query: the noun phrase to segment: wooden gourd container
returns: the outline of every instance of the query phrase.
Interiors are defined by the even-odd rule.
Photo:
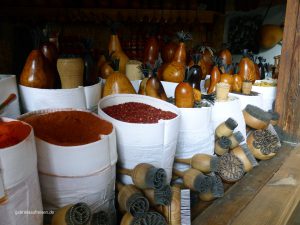
[[[63,207],[57,210],[53,216],[52,219],[51,225],[68,225],[72,224],[85,225],[89,225],[92,215],[90,208],[84,203],[79,203],[75,204],[71,204]]]
[[[241,145],[231,150],[231,154],[235,155],[237,157],[241,160],[244,166],[244,170],[245,172],[249,172],[252,168],[258,165],[258,164],[253,155],[246,144]]]
[[[213,174],[215,175],[211,175],[212,180],[212,184],[211,189],[204,193],[200,193],[199,195],[199,199],[202,201],[211,201],[217,198],[223,197],[224,193],[224,187],[221,178],[217,175]]]
[[[246,124],[250,127],[258,130],[261,129],[266,129],[268,126],[270,122],[271,118],[271,114],[270,114],[262,109],[257,107],[253,105],[247,105],[243,111],[243,113],[245,120]]]
[[[210,177],[205,175],[201,172],[195,169],[191,168],[183,172],[174,169],[173,172],[176,175],[183,178],[183,180],[184,186],[194,191],[196,191],[202,193],[206,192],[207,190],[211,188],[212,182]]]
[[[219,81],[220,83],[221,75],[220,71],[217,65],[215,65],[211,71],[210,73],[211,73],[210,79],[210,83],[207,93],[210,94],[216,91],[216,86]]]
[[[214,150],[215,154],[219,155],[219,156],[223,155],[228,152],[231,145],[231,141],[228,137],[224,136],[222,136],[222,137],[216,140],[215,144],[215,148]]]
[[[181,82],[176,86],[175,93],[175,105],[179,108],[193,108],[194,106],[194,94],[193,89],[190,84],[185,82]]]
[[[121,47],[121,45],[117,33],[116,35],[115,33],[111,35],[110,38],[108,46],[109,54],[113,56],[112,57],[120,60],[120,72],[124,74],[126,73],[126,65],[129,59],[125,53],[123,51]]]
[[[172,191],[172,196],[170,205],[162,207],[162,213],[166,219],[168,223],[168,225],[181,225],[181,191],[180,187],[174,185],[171,189]]]
[[[179,83],[183,81],[185,77],[186,55],[186,50],[185,41],[189,40],[191,39],[191,35],[187,33],[182,32],[178,32],[177,34],[180,41],[179,45],[175,53],[173,60],[166,67],[162,73],[162,79],[165,81]]]
[[[238,125],[236,121],[232,118],[228,118],[225,122],[222,123],[216,128],[215,133],[218,138],[221,138],[222,136],[229,137],[231,134],[232,136],[233,131]]]
[[[113,224],[110,221],[109,215],[105,212],[104,211],[100,211],[98,212],[93,214],[92,219],[90,225],[108,225]]]
[[[256,158],[260,160],[267,160],[275,156],[279,149],[281,145],[280,146],[280,141],[276,135],[271,133],[269,130],[256,130],[251,133],[247,138],[247,143],[249,147],[250,150],[254,156]]]
[[[236,147],[242,142],[245,140],[245,139],[241,132],[239,131],[238,131],[234,133],[228,137],[231,142],[230,147],[230,149],[232,149]]]
[[[170,204],[172,195],[171,186],[167,184],[168,185],[164,185],[161,189],[144,189],[143,192],[149,201],[151,206],[164,205],[168,205]]]
[[[160,99],[166,101],[167,101],[167,97],[166,93],[162,84],[158,79],[157,77],[150,77],[147,81],[146,83],[145,92],[146,95],[149,96]]]
[[[198,170],[204,173],[216,172],[218,168],[218,163],[219,159],[218,157],[202,153],[203,154],[197,154],[192,157],[193,158],[185,159],[180,159],[176,158],[174,162],[188,164],[193,168]]]
[[[152,224],[163,225],[167,225],[167,221],[166,220],[160,213],[154,211],[150,211],[138,217],[133,217],[130,213],[126,213],[122,218],[120,225],[139,225]]]
[[[36,50],[32,50],[28,56],[20,76],[20,84],[24,86],[36,88],[40,88],[49,89],[54,88],[54,78],[52,73],[49,69],[46,64],[47,63],[46,59],[40,49],[34,49]]]
[[[152,188],[159,189],[163,187],[166,183],[166,172],[161,168],[156,168],[150,164],[145,163],[141,163],[137,165],[136,165],[134,169],[130,170],[131,169],[117,169],[120,174],[131,176],[133,182],[138,188],[143,189]]]
[[[121,62],[117,59],[113,61],[114,72],[107,77],[103,90],[102,96],[104,97],[113,94],[136,94],[131,82],[130,81],[127,76],[126,76],[121,72],[119,72],[119,62]]]
[[[57,61],[57,67],[61,81],[61,84],[63,89],[76,88],[80,86],[83,86],[83,81],[84,63],[82,59],[83,58],[59,58]]]
[[[133,185],[122,185],[121,183],[117,182],[117,188],[119,191],[117,198],[121,212],[127,212],[131,213],[134,217],[142,214],[149,210],[149,203],[148,199],[144,197],[143,193]]]
[[[243,78],[243,80],[247,80],[252,82],[253,83],[255,82],[256,76],[256,71],[254,63],[250,58],[247,49],[244,49],[243,52],[243,56],[239,63],[239,70],[238,74],[242,76]]]
[[[241,179],[243,176],[245,172],[243,163],[238,157],[233,154],[229,153],[226,153],[219,158],[218,169],[218,174],[222,179],[224,182],[229,183],[233,183]]]

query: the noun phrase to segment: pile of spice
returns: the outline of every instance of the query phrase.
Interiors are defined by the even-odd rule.
[[[172,119],[178,116],[174,113],[169,111],[164,111],[143,103],[132,102],[128,102],[126,103],[120,104],[104,108],[103,111],[110,116],[116,119],[124,122],[135,123],[157,123],[160,119],[167,120]]]
[[[8,147],[13,146],[21,142],[29,135],[31,131],[31,127],[19,121],[12,121],[8,122],[0,121],[0,148],[4,148]]]
[[[34,129],[35,136],[47,142],[58,145],[63,146],[73,146],[82,145],[90,143],[97,141],[101,139],[100,135],[107,135],[111,133],[113,128],[110,123],[90,113],[81,111],[59,111],[45,114],[35,115],[24,118],[23,120],[31,125]]]

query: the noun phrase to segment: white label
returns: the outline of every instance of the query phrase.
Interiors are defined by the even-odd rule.
[[[5,193],[4,184],[2,177],[1,170],[0,173],[0,199],[5,197]]]

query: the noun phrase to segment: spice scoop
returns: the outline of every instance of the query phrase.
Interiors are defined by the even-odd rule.
[[[167,182],[167,175],[164,169],[155,167],[150,164],[146,163],[140,163],[133,168],[135,169],[128,169],[122,168],[118,169],[118,173],[125,175],[131,176],[133,182],[138,188],[143,189],[152,188],[157,189],[161,189]]]
[[[149,210],[149,202],[147,198],[145,198],[145,197],[141,191],[133,185],[124,185],[119,182],[117,182],[117,188],[119,192],[117,197],[120,208],[120,210],[124,212],[128,212],[133,216],[135,217],[143,214]]]
[[[17,95],[13,93],[9,95],[0,105],[0,114],[4,111],[7,106],[15,100],[17,96],[15,96]]]

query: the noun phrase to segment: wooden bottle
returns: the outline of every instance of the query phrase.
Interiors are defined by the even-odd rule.
[[[82,225],[89,225],[92,215],[91,211],[87,204],[83,203],[78,203],[74,205],[72,204],[71,204],[61,208],[56,211],[52,218],[52,222],[51,225],[71,225],[75,224]]]
[[[175,169],[173,169],[173,173],[178,176],[183,178],[184,186],[194,191],[196,191],[202,193],[207,192],[207,190],[211,188],[212,182],[210,177],[205,175],[201,172],[198,170],[191,168],[183,172]]]
[[[171,186],[167,184],[168,185],[164,185],[161,189],[144,189],[143,192],[149,201],[151,206],[164,205],[168,205],[170,204],[172,195]]]
[[[119,182],[117,182],[118,195],[117,197],[120,209],[123,212],[128,212],[135,217],[143,214],[149,210],[149,203],[148,199],[144,197],[143,193],[133,185],[124,185]]]
[[[24,86],[36,88],[50,89],[54,87],[54,78],[52,75],[51,71],[49,71],[49,67],[46,66],[46,61],[44,56],[40,49],[35,49],[30,52],[30,53],[23,68],[22,72],[20,76],[20,84]]]
[[[212,180],[212,184],[211,189],[204,193],[200,193],[199,195],[199,199],[203,201],[211,201],[217,198],[223,197],[224,193],[224,187],[221,179],[218,175],[212,174],[214,175],[211,175]]]
[[[221,138],[222,136],[229,137],[231,134],[232,136],[233,131],[238,125],[236,121],[232,118],[228,118],[225,122],[222,123],[216,128],[215,133],[218,138]]]
[[[238,74],[242,76],[243,78],[243,80],[247,80],[252,82],[253,83],[255,82],[256,76],[256,72],[254,62],[250,59],[247,48],[246,50],[245,48],[243,51],[243,56],[241,60],[240,61],[239,66],[239,70]]]
[[[253,155],[249,149],[246,143],[242,145],[237,147],[231,150],[231,154],[232,154],[239,158],[243,164],[244,166],[244,170],[245,172],[249,172],[252,168],[258,165],[258,164]]]
[[[216,91],[216,85],[219,81],[220,83],[221,75],[221,74],[217,65],[215,65],[211,71],[210,83],[207,93],[210,94]]]
[[[134,167],[134,169],[128,169],[122,168],[117,171],[121,174],[131,176],[133,182],[138,188],[143,189],[151,188],[158,189],[162,188],[166,184],[166,180],[167,176],[165,170],[161,168],[157,168],[153,166],[150,164],[144,163],[140,163]]]
[[[224,182],[228,183],[232,183],[237,181],[242,178],[245,172],[243,163],[238,157],[233,154],[229,153],[226,153],[219,158],[218,170],[218,174],[222,179]]]
[[[145,46],[144,55],[143,63],[147,63],[148,62],[152,65],[154,65],[156,60],[158,59],[159,53],[159,44],[157,38],[153,35],[148,38],[148,39]]]
[[[243,134],[239,131],[238,131],[234,133],[228,137],[231,142],[230,149],[232,149],[236,147],[242,142],[246,139],[244,138]]]
[[[157,77],[150,77],[147,81],[146,83],[145,90],[146,95],[149,96],[160,99],[162,100],[167,101],[167,96],[164,88],[162,84],[158,79]]]
[[[271,114],[256,106],[248,104],[243,111],[243,115],[245,120],[246,125],[250,127],[258,130],[262,129],[266,129],[269,125],[271,118]]]
[[[175,105],[180,108],[193,108],[194,106],[194,94],[193,89],[189,83],[185,82],[181,82],[176,86],[175,93]]]
[[[150,211],[138,217],[133,217],[130,213],[126,213],[122,218],[120,225],[138,225],[151,224],[164,225],[168,225],[165,218],[159,213],[154,211]]]
[[[219,156],[223,155],[228,152],[231,145],[231,141],[228,137],[224,136],[222,136],[222,137],[216,140],[215,142],[215,146],[214,150],[215,154],[219,155]]]
[[[191,35],[187,33],[182,32],[178,32],[177,34],[180,40],[180,42],[173,59],[172,62],[167,65],[162,74],[162,79],[165,81],[173,82],[178,83],[183,81],[185,77],[186,56],[186,50],[185,41],[186,41],[191,39]]]
[[[109,54],[113,56],[112,57],[120,60],[120,72],[124,74],[125,74],[126,70],[126,65],[129,59],[125,53],[123,51],[121,47],[121,45],[117,34],[116,33],[112,33],[110,37],[109,43],[108,46]]]
[[[270,159],[275,156],[279,149],[281,145],[280,146],[280,141],[276,135],[271,133],[269,130],[256,130],[251,133],[247,138],[247,143],[250,150],[254,156],[256,158],[260,160],[266,160]]]
[[[184,159],[175,158],[175,162],[177,163],[181,163],[188,164],[193,168],[198,170],[204,173],[216,172],[218,168],[218,163],[219,159],[218,157],[206,154],[201,154],[201,153],[193,156],[192,158]]]
[[[109,216],[106,212],[102,211],[96,213],[94,213],[92,217],[92,219],[90,225],[109,225],[111,224]]]
[[[175,185],[171,187],[172,194],[171,203],[167,206],[163,206],[162,209],[162,213],[166,219],[168,223],[168,225],[181,225],[181,188]]]
[[[114,72],[107,77],[103,90],[102,96],[104,97],[113,94],[136,94],[135,90],[132,84],[125,74],[119,72],[119,61],[120,60],[116,59],[113,61],[114,67]]]

